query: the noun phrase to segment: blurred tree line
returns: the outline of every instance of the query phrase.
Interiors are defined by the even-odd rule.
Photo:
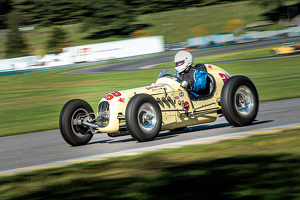
[[[179,9],[183,9],[189,7],[196,7],[221,3],[227,3],[240,1],[244,0],[108,0],[21,0],[0,0],[0,29],[11,29],[7,35],[7,40],[5,44],[6,50],[7,57],[19,55],[27,55],[28,51],[26,50],[27,46],[23,38],[22,34],[17,27],[31,26],[37,27],[51,27],[61,25],[81,23],[84,25],[84,30],[91,28],[95,28],[103,35],[127,35],[138,29],[134,24],[139,15]],[[65,43],[65,34],[61,28],[53,28],[47,47],[50,52],[58,52]],[[252,2],[258,5],[265,6],[271,3],[274,4],[283,5],[286,0],[252,0]]]
[[[66,44],[66,34],[63,29],[55,26],[60,25],[83,23],[84,29],[95,28],[102,34],[111,35],[127,35],[134,31],[135,27],[131,25],[136,21],[136,16],[147,13],[152,13],[192,6],[203,1],[201,0],[114,0],[108,1],[104,0],[0,0],[0,29],[9,29],[4,45],[5,47],[5,57],[9,58],[28,55],[28,45],[18,27],[34,26],[35,28],[40,27],[53,27],[48,41],[46,44],[47,53],[59,53]]]
[[[210,2],[217,3],[243,1],[241,0],[109,0],[111,1],[103,0],[0,0],[0,28],[6,27],[6,15],[13,10],[17,10],[22,13],[23,23],[22,25],[36,25],[44,27],[47,27],[55,25],[60,25],[84,22],[91,26],[99,25],[104,28],[110,28],[114,29],[119,27],[124,28],[132,23],[138,15],[149,13],[153,13],[189,7],[202,5],[206,2]]]

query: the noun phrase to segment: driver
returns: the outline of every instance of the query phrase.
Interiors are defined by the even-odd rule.
[[[207,77],[207,72],[203,69],[206,69],[205,66],[203,67],[204,64],[197,64],[196,66],[192,66],[193,62],[193,58],[192,54],[186,51],[183,50],[178,52],[175,56],[174,60],[175,64],[175,68],[179,75],[182,81],[187,81],[188,83],[188,87],[187,87],[190,94],[191,94],[195,97],[199,97],[204,89],[205,89],[207,81],[206,79]]]

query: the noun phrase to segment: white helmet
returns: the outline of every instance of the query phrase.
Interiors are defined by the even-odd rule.
[[[186,51],[182,50],[183,51],[179,51],[175,56],[174,60],[175,64],[175,68],[179,74],[180,73],[183,72],[187,67],[193,64],[193,58],[192,54]]]

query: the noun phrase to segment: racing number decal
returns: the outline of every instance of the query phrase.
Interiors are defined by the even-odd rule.
[[[113,95],[109,94],[104,97],[106,100],[110,100],[114,98]]]
[[[106,100],[110,100],[114,98],[114,97],[118,97],[121,96],[121,93],[117,91],[116,92],[112,92],[109,94],[108,94],[104,97]]]
[[[221,73],[219,73],[219,74],[222,79],[224,83],[230,78],[230,75]]]
[[[117,91],[115,92],[109,93],[116,97],[121,96],[121,93]]]

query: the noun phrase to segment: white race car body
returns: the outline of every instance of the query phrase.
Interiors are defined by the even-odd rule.
[[[200,98],[196,100],[191,99],[187,90],[181,86],[180,82],[168,77],[159,77],[156,82],[149,86],[114,92],[110,93],[103,98],[101,100],[98,107],[99,131],[105,133],[117,133],[124,122],[125,119],[119,116],[125,116],[126,108],[128,103],[133,96],[137,94],[146,94],[150,95],[155,99],[156,99],[160,107],[162,114],[162,124],[161,131],[166,130],[172,130],[178,128],[202,123],[206,123],[215,121],[217,117],[217,110],[221,109],[217,101],[221,98],[221,92],[224,82],[231,76],[226,71],[214,65],[206,65],[207,71],[215,80],[216,89],[212,95],[211,93],[209,98]],[[101,115],[105,114],[109,113],[109,120],[106,118],[105,122],[100,121]],[[109,104],[109,110],[101,110],[103,103]],[[193,113],[193,115],[186,114],[188,113]],[[166,73],[170,72],[172,70],[168,70]]]
[[[254,120],[258,111],[258,95],[255,87],[251,80],[244,76],[235,76],[231,77],[226,71],[214,65],[207,64],[200,67],[207,72],[207,82],[206,87],[198,97],[193,96],[187,88],[187,84],[177,76],[174,69],[167,69],[162,71],[156,81],[149,86],[119,91],[112,92],[103,97],[99,103],[96,116],[88,103],[83,100],[77,99],[73,99],[66,103],[62,109],[60,116],[60,127],[61,133],[66,142],[72,145],[82,145],[88,143],[95,133],[105,133],[112,137],[120,136],[130,134],[136,141],[149,141],[155,139],[160,131],[169,130],[182,130],[187,126],[206,123],[216,121],[218,112],[223,115],[232,126],[243,126],[251,124]]]

